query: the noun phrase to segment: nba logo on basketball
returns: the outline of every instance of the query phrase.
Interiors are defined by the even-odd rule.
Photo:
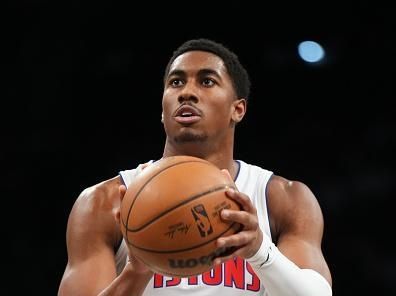
[[[199,203],[199,205],[194,206],[191,210],[195,220],[197,226],[200,233],[201,237],[205,237],[209,235],[213,232],[213,229],[206,211],[203,205]]]
[[[120,226],[124,239],[135,255],[149,266],[152,271],[165,276],[183,277],[198,276],[214,268],[213,259],[222,255],[225,250],[219,249],[217,242],[218,238],[232,235],[240,231],[240,224],[222,220],[219,214],[223,208],[237,211],[241,208],[239,203],[229,198],[226,194],[228,188],[236,188],[235,183],[214,164],[203,159],[189,156],[172,156],[163,158],[154,164],[147,167],[134,180],[128,187],[120,207]],[[166,242],[160,239],[164,234],[166,238]],[[167,186],[170,184],[177,184],[177,186]],[[192,177],[186,179],[187,174]]]

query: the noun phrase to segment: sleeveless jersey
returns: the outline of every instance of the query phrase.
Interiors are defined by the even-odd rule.
[[[176,278],[155,274],[146,287],[143,296],[187,296],[194,295],[205,296],[214,295],[219,296],[223,295],[232,296],[261,295],[267,295],[264,287],[248,262],[241,258],[237,257],[217,266],[211,270],[200,275],[187,278]],[[267,204],[266,192],[267,184],[272,175],[272,172],[239,160],[239,170],[235,182],[236,186],[240,192],[247,194],[256,208],[260,227],[262,231],[271,237]],[[116,254],[116,259],[117,272],[120,273],[124,267],[127,261],[127,247],[123,239],[122,242]],[[121,171],[120,176],[127,187],[136,175],[140,167],[132,170]]]

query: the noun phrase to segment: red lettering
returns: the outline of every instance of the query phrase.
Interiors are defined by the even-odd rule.
[[[159,274],[155,273],[154,276],[154,288],[162,288],[163,286],[163,276]]]
[[[252,282],[249,284],[247,284],[247,290],[255,291],[259,291],[260,289],[260,280],[249,263],[247,261],[246,263],[246,268],[248,272],[252,275]]]
[[[192,276],[188,278],[188,284],[191,285],[196,285],[198,284],[198,280],[197,276]]]
[[[253,269],[250,264],[241,258],[237,257],[227,261],[221,265],[217,265],[211,270],[203,273],[201,276],[203,284],[210,286],[221,285],[223,281],[225,287],[233,287],[244,290],[245,289],[251,291],[258,292],[261,288],[261,284],[260,280]],[[154,276],[154,288],[174,287],[180,284],[182,279],[178,277],[164,277],[163,275],[155,273]],[[188,279],[188,285],[198,285],[198,276],[190,276]],[[244,276],[246,272],[247,278]]]
[[[222,265],[217,265],[211,270],[203,273],[202,276],[202,280],[204,284],[211,285],[217,285],[221,284],[222,280]]]
[[[229,260],[224,263],[224,282],[225,286],[233,287],[234,286],[239,289],[244,289],[245,285],[244,272],[244,260],[239,257],[235,257],[237,258],[231,259]]]
[[[181,278],[175,277],[171,278],[171,279],[166,281],[166,287],[169,287],[179,285],[181,281]]]

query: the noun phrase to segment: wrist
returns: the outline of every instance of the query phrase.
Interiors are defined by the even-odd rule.
[[[271,240],[269,236],[264,233],[262,233],[262,239],[260,247],[254,255],[246,259],[252,266],[256,266],[261,267],[269,264],[273,261],[274,255],[275,246]]]
[[[151,271],[147,272],[138,272],[133,268],[132,264],[128,261],[121,273],[117,276],[109,286],[97,296],[121,296],[138,295],[142,295],[145,289],[153,274]]]
[[[138,276],[144,278],[144,277],[148,277],[149,279],[152,277],[154,273],[149,268],[143,267],[145,268],[140,268],[136,267],[132,261],[128,260],[126,264],[122,273],[126,274],[125,275],[125,276],[130,277],[130,276],[134,277]]]
[[[328,296],[332,296],[332,289],[328,281],[320,274],[318,272],[311,269],[302,269],[280,252],[267,235],[263,234],[263,240],[259,249],[252,257],[246,259],[252,267],[258,277],[266,288],[267,295],[280,296],[292,295],[295,296],[314,296],[319,295]]]

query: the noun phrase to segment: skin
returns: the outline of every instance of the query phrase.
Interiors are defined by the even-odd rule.
[[[177,57],[172,64],[164,88],[162,104],[163,110],[163,123],[167,136],[164,148],[163,157],[178,155],[189,155],[203,158],[215,164],[233,180],[236,176],[238,168],[233,156],[235,125],[242,120],[246,112],[246,99],[237,97],[233,85],[222,60],[214,54],[201,51],[189,51]],[[145,265],[129,254],[130,260],[117,278],[114,260],[115,251],[122,237],[119,225],[119,207],[126,190],[118,176],[87,189],[82,192],[76,201],[70,214],[67,229],[67,239],[68,261],[59,289],[59,295],[141,295],[153,274]],[[321,250],[321,244],[323,233],[323,217],[319,204],[310,189],[304,183],[288,180],[280,176],[273,176],[268,185],[268,203],[272,236],[277,242],[277,246],[282,253],[301,268],[310,268],[320,273],[331,285],[331,275]],[[258,225],[257,213],[248,196],[240,192],[229,190],[226,195],[242,204],[242,211],[222,210],[222,219],[241,223],[244,227],[242,232],[217,240],[217,246],[237,247],[235,252],[226,257],[215,259],[215,265],[223,262],[234,256],[249,258],[257,252],[263,240],[263,234]],[[183,104],[193,106],[200,116],[194,123],[180,123],[175,116],[179,107]]]

